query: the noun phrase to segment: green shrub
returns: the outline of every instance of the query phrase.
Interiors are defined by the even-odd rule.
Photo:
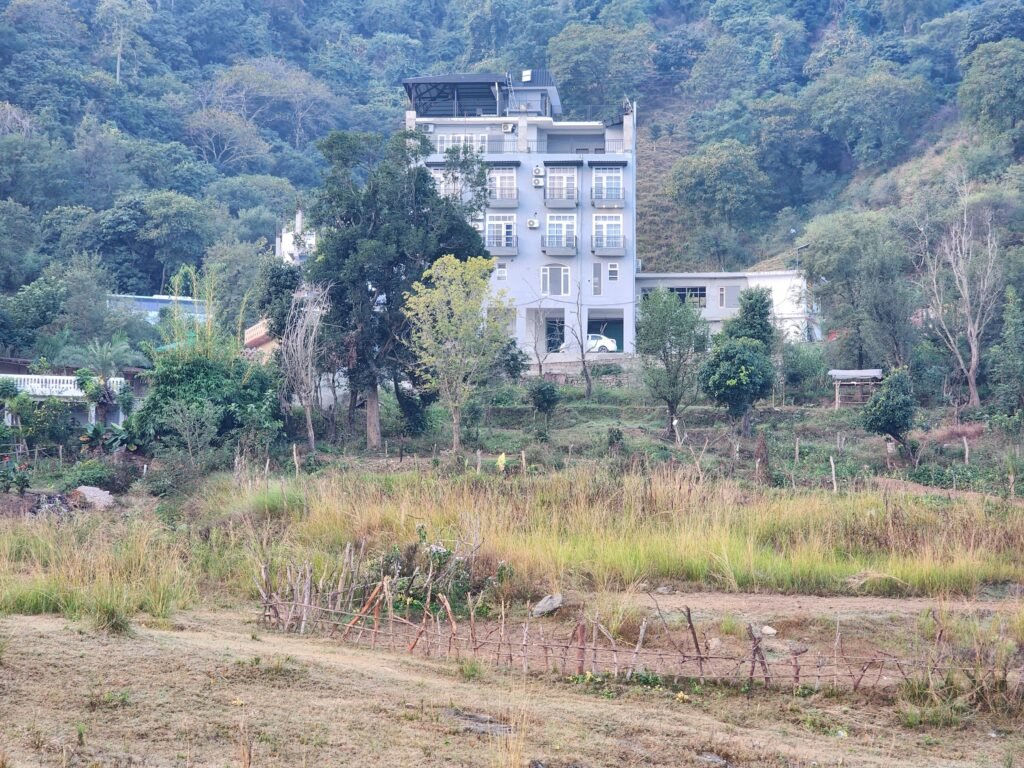
[[[63,492],[68,492],[80,486],[93,486],[109,490],[115,479],[115,473],[112,467],[96,459],[88,459],[72,465],[64,474],[59,482],[58,488]]]

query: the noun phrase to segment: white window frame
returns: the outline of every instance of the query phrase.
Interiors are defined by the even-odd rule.
[[[602,278],[602,266],[601,262],[594,262],[593,267],[593,275],[592,279],[593,293],[594,296],[601,296],[603,291]]]
[[[488,134],[455,134],[437,133],[435,139],[435,147],[438,154],[445,154],[449,148],[462,145],[467,144],[473,147],[479,152],[483,153],[487,151],[488,147]]]
[[[624,175],[622,166],[593,166],[592,171],[592,192],[594,199],[599,200],[605,199],[614,200],[623,200],[624,180]]]
[[[546,219],[545,233],[548,245],[559,245],[566,247],[573,247],[577,234],[577,219],[576,214],[547,214]],[[561,243],[555,244],[551,242],[553,238],[558,239]]]
[[[612,282],[617,282],[619,278],[619,263],[608,263],[608,273],[607,280],[610,284]]]
[[[454,182],[446,179],[445,169],[434,168],[429,170],[433,178],[439,195],[443,197],[454,198],[457,192],[457,188]]]
[[[593,214],[592,229],[595,247],[622,247],[624,243],[623,228],[623,218],[621,214]],[[608,228],[618,229],[616,234],[609,234]]]
[[[516,169],[512,167],[496,167],[488,170],[487,186],[489,199],[517,199],[517,186]]]
[[[485,234],[485,247],[501,247],[508,248],[514,246],[516,233],[516,214],[494,214],[488,213],[486,217]],[[492,228],[495,232],[492,240]]]
[[[495,279],[498,281],[506,281],[508,274],[508,266],[507,262],[497,262],[495,270]]]
[[[573,166],[549,166],[546,170],[547,177],[545,194],[548,199],[556,199],[575,200],[577,195],[577,168]]]
[[[558,297],[570,295],[570,267],[566,265],[550,264],[541,267],[541,294],[544,296],[554,296]],[[560,286],[561,292],[555,293],[551,291],[551,270],[560,270]]]

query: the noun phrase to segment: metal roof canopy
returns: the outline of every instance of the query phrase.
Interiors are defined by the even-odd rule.
[[[446,75],[413,77],[402,81],[413,108],[419,117],[462,117],[515,115],[514,99],[509,96],[509,77],[504,73],[459,73]],[[561,114],[561,106],[555,83],[549,72],[542,70],[533,70],[529,81],[511,81],[511,91],[543,91],[547,93],[552,115]]]
[[[851,369],[849,370],[839,369],[828,370],[828,376],[835,381],[873,380],[880,381],[884,378],[882,369]]]

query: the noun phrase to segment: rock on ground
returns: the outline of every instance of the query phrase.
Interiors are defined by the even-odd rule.
[[[115,501],[113,495],[109,492],[100,488],[91,486],[79,486],[74,493],[82,499],[87,505],[100,510],[104,510],[109,508],[114,505]]]
[[[542,599],[532,608],[531,615],[536,618],[544,616],[553,613],[561,607],[563,603],[563,597],[561,593],[551,595],[547,595]]]

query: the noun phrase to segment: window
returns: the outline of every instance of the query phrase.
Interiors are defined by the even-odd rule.
[[[575,167],[556,167],[547,167],[547,180],[545,192],[546,198],[551,199],[576,200],[577,176]]]
[[[515,240],[516,218],[514,214],[488,214],[486,222],[485,244],[487,248],[511,248],[515,246]]]
[[[707,294],[705,286],[686,286],[688,287],[671,288],[670,290],[678,295],[681,300],[689,302],[700,308],[705,308],[707,305]]]
[[[516,168],[491,168],[488,173],[488,197],[491,199],[504,199],[513,200],[517,197],[516,174]]]
[[[541,294],[547,296],[569,296],[569,267],[557,265],[548,265],[541,268]]]
[[[508,272],[508,266],[506,262],[498,262],[496,266],[495,275],[495,279],[498,281],[506,281]]]
[[[595,248],[623,248],[622,218],[621,214],[595,214],[593,221],[593,244]]]
[[[602,296],[602,265],[599,261],[593,264],[593,296]]]
[[[575,247],[576,225],[576,214],[548,214],[546,222],[546,245],[556,247]]]
[[[592,192],[594,200],[620,200],[624,198],[623,181],[623,169],[619,167],[593,167],[593,183]]]
[[[608,263],[608,282],[617,282],[619,277],[619,263]]]
[[[455,197],[458,191],[457,186],[452,179],[446,176],[445,170],[441,169],[431,169],[430,173],[433,178],[439,194],[443,197]]]
[[[475,148],[480,152],[486,152],[488,148],[488,134],[469,135],[445,134],[437,134],[435,139],[437,153],[444,154],[450,148],[465,145]]]
[[[719,288],[719,308],[736,308],[739,306],[738,301],[738,297],[740,290],[740,286],[723,286]]]

